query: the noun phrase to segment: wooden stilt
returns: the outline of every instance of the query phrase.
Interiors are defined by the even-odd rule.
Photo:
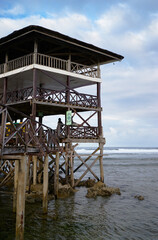
[[[48,209],[48,153],[45,158],[44,164],[43,177],[43,213],[47,213]]]
[[[24,238],[24,229],[25,211],[25,196],[26,178],[26,166],[27,156],[25,155],[23,156],[21,156],[21,158],[19,161],[18,178],[17,195],[17,199],[16,216],[16,240],[23,240]]]
[[[71,179],[71,187],[74,187],[74,174],[73,169],[74,171],[74,157],[72,156],[73,154],[72,144],[70,144],[70,165]]]
[[[66,142],[65,147],[65,153],[66,151],[65,158],[65,173],[66,183],[68,183],[69,179],[69,167],[68,154],[68,145]]]
[[[33,156],[33,185],[36,185],[37,183],[37,156]]]
[[[26,185],[29,190],[30,176],[30,163],[32,159],[32,158],[31,154],[28,158],[27,167],[26,181]]]
[[[43,169],[42,157],[40,155],[38,163],[38,170],[39,172],[42,168]],[[42,170],[38,175],[38,183],[41,183],[42,174]]]
[[[58,194],[59,182],[59,152],[56,152],[55,166],[54,179],[54,193],[56,200],[58,198]]]
[[[99,143],[100,153],[99,159],[100,167],[100,181],[103,182],[104,182],[104,176],[103,163],[103,144],[101,143]]]
[[[19,164],[19,160],[15,160],[15,164],[14,175],[14,186],[13,201],[13,212],[16,212],[16,207],[17,197],[17,193],[18,179]]]

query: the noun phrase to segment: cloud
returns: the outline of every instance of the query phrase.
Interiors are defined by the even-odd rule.
[[[124,60],[115,64],[109,64],[101,67],[103,81],[102,88],[103,121],[104,129],[104,133],[110,145],[140,145],[156,145],[156,133],[158,133],[157,123],[158,115],[157,107],[158,101],[158,83],[157,79],[158,73],[157,64],[158,46],[157,42],[158,36],[158,15],[155,9],[150,6],[150,11],[147,12],[148,1],[143,2],[142,9],[143,13],[134,6],[139,6],[141,1],[129,0],[125,2],[120,0],[121,3],[116,3],[107,8],[103,5],[104,10],[100,16],[94,19],[88,15],[77,12],[71,12],[69,7],[64,7],[59,15],[54,11],[47,11],[46,15],[36,14],[32,14],[21,18],[19,14],[26,12],[26,8],[21,9],[19,4],[7,10],[1,10],[0,27],[1,29],[0,38],[16,30],[29,25],[35,24],[61,32],[65,34],[96,45],[115,52],[125,56]],[[5,17],[6,14],[15,15],[16,19],[9,17]],[[157,7],[157,3],[150,0],[153,6]],[[47,118],[46,123],[51,124],[51,120]],[[96,119],[90,121],[96,125]],[[87,92],[92,92],[92,87]],[[94,88],[93,92],[96,92]]]
[[[10,16],[18,16],[24,14],[24,12],[25,12],[23,7],[20,5],[16,5],[12,8],[6,9],[0,9],[0,15],[3,16],[7,16],[5,15]]]

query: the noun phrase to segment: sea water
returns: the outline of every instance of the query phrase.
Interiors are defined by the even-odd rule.
[[[113,195],[110,197],[98,197],[94,199],[85,198],[87,191],[85,187],[79,188],[75,195],[65,199],[52,200],[49,202],[47,215],[43,215],[41,203],[31,204],[26,204],[25,239],[26,240],[45,240],[72,239],[87,240],[92,239],[99,240],[103,239],[108,240],[158,240],[158,148],[105,148],[103,161],[104,167],[105,182],[108,186],[119,187],[121,191],[121,195]],[[0,191],[0,240],[11,240],[15,239],[15,214],[12,213],[12,194]],[[89,154],[93,152],[93,148],[85,149],[82,148],[77,150],[84,160],[86,158],[85,154]],[[96,174],[99,174],[99,163],[97,162],[92,169]],[[140,195],[144,196],[144,200],[140,201],[133,196]],[[86,168],[81,168],[77,175],[80,176]],[[81,163],[78,159],[75,159],[75,167]],[[84,178],[93,177],[89,172]],[[94,156],[88,163],[89,165],[94,160]]]

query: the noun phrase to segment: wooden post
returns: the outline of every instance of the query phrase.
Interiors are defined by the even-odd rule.
[[[70,78],[71,77],[67,76],[67,83],[66,98],[66,104],[68,104],[69,106],[70,100]],[[67,126],[66,123],[66,112],[65,114],[65,120],[66,132],[67,138],[69,138],[70,132],[70,126]],[[67,109],[70,110],[70,108]]]
[[[100,70],[100,64],[98,64],[97,69],[97,77],[100,78],[101,77]]]
[[[71,187],[74,187],[74,171],[73,173],[74,169],[74,159],[72,155],[73,154],[72,147],[72,143],[70,143],[70,153],[69,151],[70,155],[70,165],[71,179]]]
[[[5,77],[3,83],[3,104],[6,104],[7,98],[7,77]]]
[[[23,240],[24,238],[24,229],[25,211],[25,196],[26,178],[26,168],[27,156],[25,155],[20,157],[22,158],[19,160],[18,177],[17,195],[17,199],[16,216],[16,240]]]
[[[37,71],[34,67],[33,72],[33,95],[32,110],[32,117],[34,121],[36,118],[36,103],[34,101],[36,97],[37,91],[37,82],[36,84],[37,80],[36,77],[37,79]],[[35,123],[32,124],[35,126]]]
[[[69,54],[68,65],[67,71],[71,71],[71,54]]]
[[[30,181],[30,165],[32,158],[32,156],[30,155],[28,156],[27,167],[26,180],[26,186],[28,187],[28,191],[29,191]]]
[[[1,127],[0,142],[1,146],[3,146],[4,139],[6,130],[6,128],[7,114],[5,110],[2,114],[1,121]],[[3,104],[6,104],[7,92],[7,78],[4,78],[3,85]]]
[[[37,183],[37,156],[33,156],[33,185],[36,185]]]
[[[38,44],[36,40],[34,42],[34,59],[33,63],[36,64],[37,62],[37,56],[38,48]]]
[[[101,136],[102,134],[102,128],[101,113],[101,109],[98,111],[98,135]],[[100,83],[97,83],[97,93],[98,107],[101,108],[101,85]]]
[[[5,59],[4,72],[7,72],[8,68],[8,53],[5,54]]]
[[[69,181],[69,164],[68,151],[68,143],[65,143],[65,173],[66,183],[70,182]]]
[[[15,164],[14,175],[14,186],[13,201],[13,212],[16,212],[16,208],[17,198],[17,193],[18,179],[19,164],[19,160],[15,160]]]
[[[43,158],[44,157],[40,156],[38,158],[38,171],[40,171],[40,173],[38,175],[37,179],[39,184],[43,181],[41,180],[42,178],[42,171],[39,170],[43,169],[43,165],[42,160],[43,162]]]
[[[43,213],[47,213],[48,209],[48,153],[45,158],[44,164],[43,177]]]
[[[99,159],[100,167],[100,181],[103,182],[104,182],[104,176],[103,163],[103,144],[101,143],[99,143],[100,153]]]
[[[54,193],[56,200],[58,198],[58,194],[59,182],[59,152],[56,152],[55,165],[54,180]]]

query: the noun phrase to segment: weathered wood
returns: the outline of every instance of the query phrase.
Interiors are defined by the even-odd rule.
[[[76,187],[78,184],[82,179],[88,172],[90,170],[87,169],[81,176],[75,184]],[[89,167],[89,168],[93,168],[92,167],[96,162],[99,158],[99,155],[91,164]]]
[[[78,158],[82,163],[82,164],[86,166],[88,171],[91,172],[94,177],[98,180],[100,179],[96,176],[96,175],[86,163],[83,159],[82,161],[82,158],[78,155],[80,154],[77,154],[76,150],[75,153]]]
[[[30,165],[32,160],[32,156],[30,154],[28,157],[27,163],[27,167],[26,180],[26,185],[29,189],[30,184],[30,180],[31,170]]]
[[[101,143],[99,144],[100,152],[99,160],[100,166],[100,181],[104,182],[104,176],[103,163],[103,144]]]
[[[59,152],[56,152],[55,164],[54,179],[54,193],[56,200],[58,198],[58,194],[59,184]]]
[[[74,159],[72,155],[73,155],[73,150],[71,142],[70,144],[70,148],[69,153],[70,161],[69,159],[70,163],[70,167],[71,181],[71,187],[74,187],[74,170],[73,172],[74,168]]]
[[[43,213],[47,213],[48,209],[48,154],[47,154],[44,161],[44,165],[43,176]]]
[[[3,155],[2,154],[1,159],[6,160],[20,160],[21,159],[21,155]]]
[[[85,159],[84,162],[87,162],[93,155],[94,157],[94,154],[99,150],[99,146],[94,152],[93,150],[93,153],[87,156],[89,157]],[[78,169],[79,171],[79,168],[83,166],[84,163],[82,163],[74,170],[74,174]],[[83,156],[83,155],[82,154],[82,156]],[[84,156],[85,156],[85,155],[84,154]]]
[[[16,212],[17,196],[17,191],[18,183],[18,179],[19,165],[19,161],[17,160],[15,160],[15,164],[14,175],[14,186],[13,201],[13,212]]]
[[[99,136],[102,136],[102,122],[101,115],[101,111],[102,110],[98,111],[98,124]],[[97,83],[97,95],[98,103],[98,107],[101,107],[101,84],[99,83]]]
[[[17,196],[16,216],[16,240],[23,240],[24,238],[24,231],[25,213],[25,196],[26,178],[26,167],[27,157],[28,156],[24,155],[22,157],[21,155],[21,160],[19,161],[18,176]]]
[[[68,183],[69,179],[69,165],[68,152],[68,143],[65,143],[65,173],[66,183]]]
[[[7,79],[5,76],[3,83],[3,104],[6,104],[7,96]]]
[[[33,185],[36,185],[37,183],[37,157],[35,154],[33,157]]]

